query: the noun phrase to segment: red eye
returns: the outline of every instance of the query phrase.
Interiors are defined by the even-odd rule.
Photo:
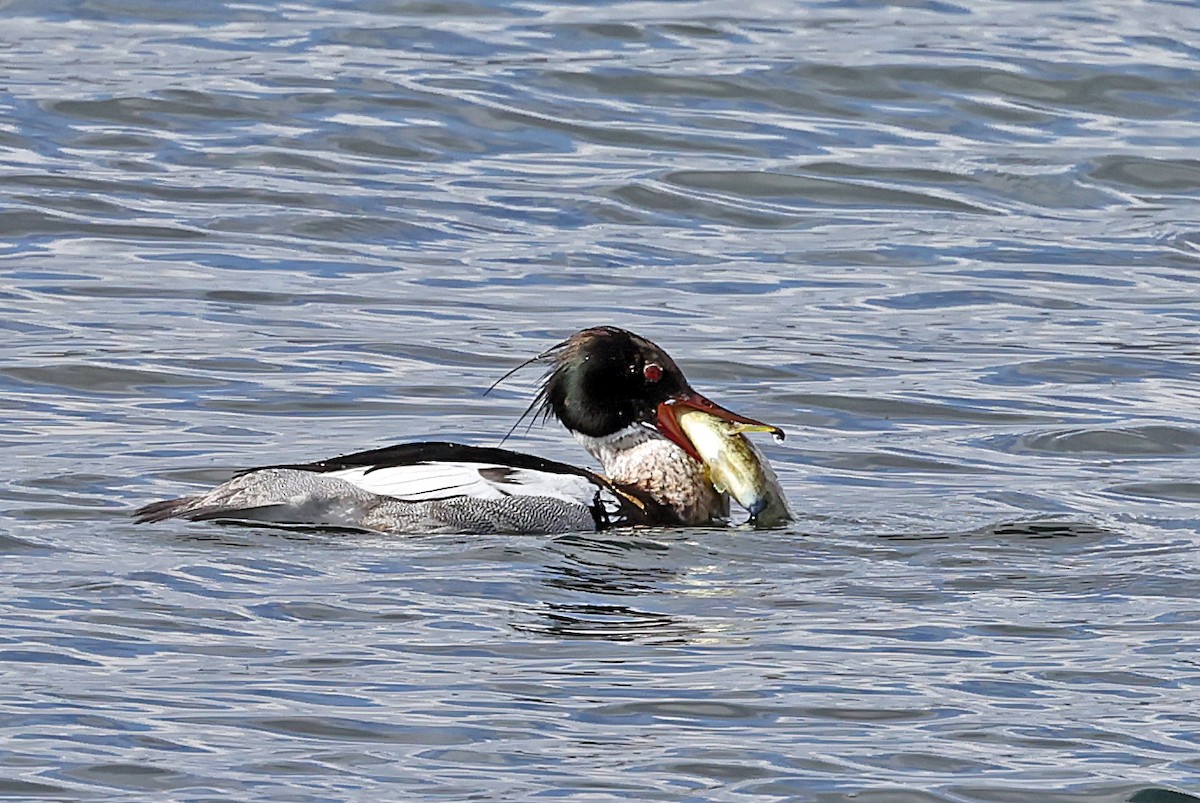
[[[662,370],[661,366],[655,363],[649,363],[644,366],[644,375],[647,380],[651,382],[656,382],[660,380],[662,376]]]

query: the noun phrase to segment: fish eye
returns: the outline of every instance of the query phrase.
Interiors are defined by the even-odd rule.
[[[647,363],[644,367],[643,372],[645,379],[651,382],[656,382],[660,380],[663,372],[661,366],[656,363]]]

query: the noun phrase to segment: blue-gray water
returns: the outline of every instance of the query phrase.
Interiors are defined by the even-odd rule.
[[[67,800],[292,801],[471,799],[1176,802],[1200,787],[1200,11],[1192,2],[496,2],[220,4],[50,0],[0,5],[0,797]],[[331,535],[179,523],[135,528],[132,507],[195,489],[249,465],[304,460],[431,436],[494,445],[530,401],[536,371],[481,393],[506,370],[586,324],[622,324],[661,343],[710,397],[789,430],[785,444],[764,443],[800,516],[787,531],[690,530],[557,538]],[[549,425],[517,432],[507,446],[575,463],[586,458],[564,433]]]

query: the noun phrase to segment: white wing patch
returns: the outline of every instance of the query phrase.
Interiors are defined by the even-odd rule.
[[[354,467],[326,473],[325,476],[337,478],[369,492],[406,501],[422,501],[460,497],[495,500],[511,496],[530,496],[547,497],[584,505],[591,505],[600,487],[583,476],[541,471],[492,463],[437,461],[433,462],[380,468],[370,467]]]

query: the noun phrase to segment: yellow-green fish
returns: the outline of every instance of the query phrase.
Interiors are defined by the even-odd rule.
[[[719,491],[727,492],[751,513],[751,522],[760,527],[780,526],[792,518],[785,495],[771,466],[758,450],[743,434],[749,432],[768,432],[782,440],[783,432],[778,427],[729,421],[697,409],[680,410],[676,416],[679,425],[707,468],[714,487]]]

